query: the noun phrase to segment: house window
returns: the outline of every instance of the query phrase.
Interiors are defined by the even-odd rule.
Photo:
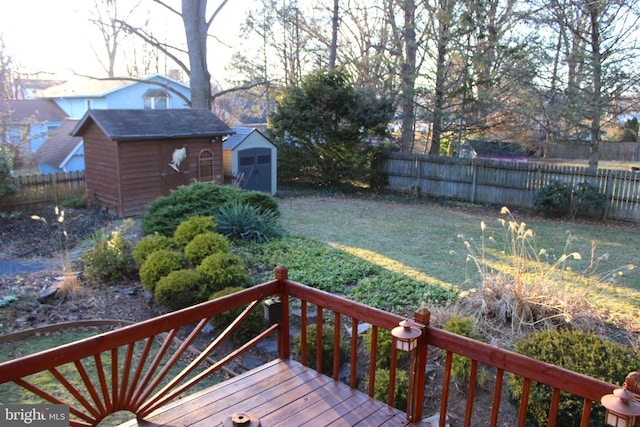
[[[198,155],[198,180],[201,182],[214,182],[214,156],[212,151],[207,149],[203,149]]]
[[[143,96],[143,109],[166,109],[170,108],[169,101],[169,94],[165,90],[161,89],[148,89]]]
[[[28,130],[28,125],[8,125],[5,132],[5,141],[10,143],[16,146],[20,144],[26,137]]]

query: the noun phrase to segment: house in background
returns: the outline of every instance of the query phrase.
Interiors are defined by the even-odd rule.
[[[79,121],[78,119],[74,119],[66,118],[59,127],[52,132],[50,136],[36,152],[35,154],[40,171],[40,173],[45,174],[64,172],[82,171],[85,169],[84,158],[84,151],[82,138],[71,136],[71,133]]]
[[[2,143],[10,145],[14,152],[14,173],[21,174],[40,173],[34,153],[43,145],[51,132],[60,126],[67,115],[56,103],[50,100],[40,99],[32,100],[0,100],[0,128],[2,132]]]
[[[3,131],[3,139],[20,148],[15,163],[14,172],[18,174],[31,174],[65,172],[84,170],[82,139],[70,136],[68,132],[74,128],[66,127],[55,132],[55,138],[43,147],[48,138],[63,122],[64,118],[79,119],[90,109],[138,109],[142,110],[181,109],[189,109],[190,91],[189,86],[166,76],[156,74],[151,76],[135,79],[96,79],[84,78],[63,82],[48,81],[40,85],[35,81],[31,82],[32,87],[25,87],[24,92],[37,99],[0,102],[0,125]]]
[[[72,136],[83,137],[86,169],[84,173],[87,199],[96,199],[106,208],[123,217],[138,215],[146,212],[149,203],[182,185],[197,181],[223,183],[222,139],[231,134],[231,129],[210,111],[194,109],[171,109],[167,110],[89,110],[72,131]]]
[[[70,118],[81,118],[89,109],[97,109],[101,110],[112,109],[183,109],[190,108],[190,89],[188,85],[159,74],[155,74],[150,76],[137,79],[90,79],[86,78],[68,81],[60,85],[50,87],[37,93],[35,97],[54,101]]]
[[[248,190],[254,190],[274,194],[277,190],[277,148],[263,133],[256,129],[249,128],[234,127],[230,129],[235,133],[225,140],[223,144],[223,164],[225,174],[241,178],[241,188]]]

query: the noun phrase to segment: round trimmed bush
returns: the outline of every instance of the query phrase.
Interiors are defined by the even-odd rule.
[[[184,269],[171,272],[157,281],[154,294],[157,302],[163,306],[170,310],[178,310],[207,300],[202,296],[201,287],[201,277],[199,273],[193,270]]]
[[[518,353],[583,374],[615,384],[622,384],[629,372],[640,366],[640,357],[634,349],[601,338],[591,333],[569,330],[559,331],[548,330],[533,333],[527,337],[516,342],[514,349]],[[547,425],[547,414],[553,392],[550,387],[537,384],[531,386],[528,411],[531,424],[537,426]],[[557,424],[563,426],[579,426],[583,399],[562,392],[558,415]],[[521,396],[523,379],[512,375],[509,379],[508,386],[511,395],[518,400]],[[591,419],[594,425],[603,420],[604,409],[597,404],[592,410]]]
[[[161,249],[165,249],[172,250],[176,248],[175,242],[169,237],[155,234],[143,237],[136,245],[132,254],[137,267],[140,269],[149,254]]]
[[[237,329],[232,333],[231,340],[237,343],[246,341],[259,332],[264,329],[264,310],[260,304],[239,324]],[[245,307],[241,306],[218,314],[212,317],[210,323],[217,329],[221,330],[225,328],[241,314]],[[214,293],[210,296],[209,300],[213,300],[241,291],[243,287],[228,287]]]
[[[185,260],[183,254],[179,252],[165,249],[161,249],[150,254],[144,262],[139,272],[142,284],[144,288],[152,292],[154,292],[156,284],[158,280],[173,271],[180,270],[185,266]]]
[[[192,265],[196,266],[200,264],[203,259],[212,254],[220,252],[228,252],[230,248],[229,240],[224,236],[218,233],[208,232],[195,236],[186,246],[184,251],[186,257]]]
[[[236,255],[225,252],[220,252],[207,256],[195,269],[202,275],[205,290],[209,295],[228,287],[245,287],[249,282],[249,276],[245,266],[240,258]]]
[[[203,233],[211,232],[215,232],[217,228],[217,225],[212,216],[193,216],[188,219],[180,223],[173,234],[173,239],[180,247],[184,248],[196,236]]]

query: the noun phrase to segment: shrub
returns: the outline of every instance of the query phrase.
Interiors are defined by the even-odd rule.
[[[406,411],[407,405],[407,400],[409,385],[409,377],[406,370],[398,369],[396,372],[396,386],[394,396],[394,407],[403,411]],[[387,402],[388,396],[388,388],[390,380],[390,373],[389,369],[377,369],[376,373],[374,391],[374,398],[383,402]]]
[[[145,236],[138,242],[133,250],[133,257],[138,268],[140,269],[149,254],[161,249],[173,250],[177,248],[172,238],[155,234],[153,235]]]
[[[197,235],[208,232],[215,232],[217,225],[212,216],[192,216],[179,224],[174,232],[173,237],[174,241],[181,247],[183,248]]]
[[[207,300],[202,296],[201,281],[201,275],[197,272],[193,270],[184,269],[182,270],[171,271],[168,275],[160,278],[155,286],[155,291],[154,293],[157,303],[163,306],[170,310],[178,310]]]
[[[13,157],[11,153],[4,144],[0,144],[0,201],[6,196],[10,195],[16,192],[18,188],[18,185],[12,174],[13,166]]]
[[[333,371],[334,353],[334,328],[327,325],[323,325],[322,330],[322,373],[328,375],[332,375]],[[315,369],[316,363],[317,324],[307,325],[306,337],[307,336],[306,348],[307,358],[307,365]],[[300,355],[302,349],[301,332],[294,339],[294,347],[297,354]],[[347,349],[341,341],[339,352],[340,362],[346,360],[347,354]]]
[[[220,252],[228,252],[230,248],[229,240],[224,236],[218,233],[208,232],[195,236],[186,246],[184,251],[186,257],[192,265],[196,266],[200,264],[203,259],[212,254]]]
[[[474,319],[467,317],[463,317],[453,316],[443,325],[443,329],[450,332],[466,337],[476,339],[480,338],[474,333]],[[453,357],[451,372],[453,379],[461,383],[466,383],[470,377],[471,367],[471,360],[466,357],[454,354]]]
[[[527,337],[515,343],[515,351],[536,359],[615,384],[622,384],[631,367],[640,366],[640,356],[631,348],[600,338],[593,334],[572,330],[546,330],[531,334]],[[552,398],[552,388],[536,384],[531,387],[529,402],[529,416],[534,425],[547,425],[547,413]],[[560,401],[557,424],[564,426],[579,426],[583,399],[564,393]],[[518,400],[521,396],[523,378],[511,376],[508,383],[508,387],[512,396]],[[604,418],[603,408],[598,405],[593,409],[591,419],[594,426]]]
[[[259,213],[269,212],[267,211],[273,212],[276,216],[280,215],[278,202],[274,197],[269,194],[263,192],[257,191],[246,191],[240,194],[240,198],[236,199],[244,204],[249,205],[255,207]]]
[[[231,336],[232,341],[237,342],[243,342],[255,335],[264,328],[264,321],[262,305],[254,308],[250,314],[238,326],[238,327]],[[225,328],[241,314],[245,307],[238,307],[213,316],[210,322],[214,327],[221,330]],[[223,297],[242,290],[242,287],[228,287],[212,294],[208,300],[212,300]]]
[[[261,212],[258,208],[238,201],[234,201],[222,207],[216,216],[216,220],[218,224],[218,231],[230,239],[261,242],[266,242],[281,235],[281,231],[277,225],[277,214],[273,211],[269,210]]]
[[[554,180],[539,190],[534,205],[535,209],[542,211],[543,215],[548,216],[554,214],[565,214],[569,212],[571,200],[571,186],[563,182],[557,181]]]
[[[150,204],[147,212],[141,216],[141,227],[144,235],[156,233],[167,236],[172,236],[175,230],[180,223],[192,216],[206,216],[211,215],[227,202],[236,198],[243,190],[227,186],[197,182],[187,186],[183,186],[173,191],[167,196],[160,197]]]
[[[245,287],[249,282],[249,277],[244,265],[239,257],[230,253],[215,253],[203,259],[201,263],[195,269],[202,275],[206,294],[212,294],[227,287]]]
[[[606,196],[599,191],[598,188],[586,182],[582,182],[574,186],[572,205],[572,215],[575,216],[576,214],[583,215],[602,215],[604,211],[606,199]]]
[[[154,252],[149,255],[142,265],[139,272],[142,284],[144,288],[154,293],[157,281],[171,272],[182,269],[185,264],[184,256],[179,252],[166,249],[162,249]]]
[[[62,203],[62,207],[67,208],[73,209],[77,209],[86,208],[87,206],[87,201],[86,196],[72,196],[65,199]]]
[[[382,329],[378,329],[377,348],[376,366],[380,367],[389,366],[391,359],[391,354],[393,343],[393,337],[390,330]],[[365,345],[368,353],[371,354],[372,348],[371,346],[372,342],[372,333],[373,329],[370,328],[364,336]],[[406,363],[409,359],[409,353],[403,352],[398,352],[398,358],[399,356],[398,364]],[[382,400],[386,402],[386,399]]]
[[[114,285],[119,283],[126,279],[134,278],[137,271],[134,259],[132,255],[132,244],[118,231],[114,231],[106,238],[96,241],[87,252],[85,252],[82,258],[84,265],[84,274],[88,279],[98,281],[105,284]]]

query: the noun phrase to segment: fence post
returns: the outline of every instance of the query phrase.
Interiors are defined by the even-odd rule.
[[[289,307],[288,294],[284,288],[284,281],[288,280],[288,269],[284,266],[280,265],[275,268],[275,277],[280,283],[280,298],[282,306],[282,317],[280,322],[280,326],[278,334],[278,354],[281,359],[290,359],[290,324]]]

